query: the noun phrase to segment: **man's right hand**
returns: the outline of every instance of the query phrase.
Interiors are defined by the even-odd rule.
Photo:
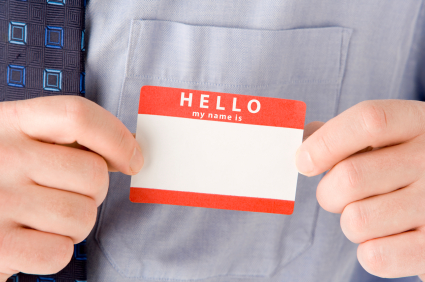
[[[53,96],[21,101],[0,103],[0,281],[4,281],[14,273],[49,274],[58,272],[67,265],[73,254],[73,245],[82,241],[90,232],[95,224],[97,209],[106,196],[109,182],[108,171],[118,171],[130,175],[136,174],[142,168],[143,160],[141,150],[135,139],[125,126],[112,114],[89,100],[74,96]],[[76,143],[89,149],[85,150],[60,145]]]

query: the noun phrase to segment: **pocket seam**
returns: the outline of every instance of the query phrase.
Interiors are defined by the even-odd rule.
[[[184,81],[172,78],[162,77],[158,76],[140,75],[129,75],[125,77],[132,78],[142,78],[151,79],[162,80],[181,83],[188,84],[202,85],[219,86],[233,88],[263,88],[283,85],[288,84],[334,84],[339,82],[339,78],[338,80],[293,80],[285,82],[281,82],[277,83],[260,85],[248,85],[228,84],[224,84],[204,82],[188,81]]]

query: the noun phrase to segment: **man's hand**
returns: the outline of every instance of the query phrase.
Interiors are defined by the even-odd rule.
[[[317,200],[325,210],[335,213],[341,213],[341,227],[348,239],[359,244],[357,255],[360,263],[370,273],[378,276],[390,278],[425,274],[425,104],[417,101],[384,100],[363,102],[349,109],[328,122],[306,139],[297,152],[296,164],[300,172],[308,176],[314,176],[329,170],[319,184],[317,190]],[[374,148],[359,153],[363,148]],[[317,123],[309,127],[318,127]]]
[[[94,103],[80,97],[56,96],[13,102],[0,102],[0,265],[0,281],[4,281],[14,273],[21,272],[36,274],[49,274],[57,272],[67,265],[73,253],[73,245],[85,239],[93,227],[96,219],[97,208],[106,197],[109,181],[108,170],[120,171],[126,174],[136,174],[144,164],[140,148],[132,135],[122,123],[110,113]],[[71,144],[76,142],[90,150],[83,150],[58,144]]]

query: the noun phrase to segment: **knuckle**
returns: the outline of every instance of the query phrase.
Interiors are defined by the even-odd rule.
[[[341,188],[345,191],[351,192],[357,190],[362,184],[362,177],[361,171],[359,167],[353,160],[349,159],[347,159],[336,166],[339,171],[340,169],[340,175],[341,175],[340,179],[342,182],[342,186]]]
[[[85,203],[84,208],[82,212],[81,219],[83,226],[85,227],[86,235],[92,230],[96,221],[97,213],[97,206],[94,200],[88,198],[87,202]]]
[[[333,142],[334,139],[328,135],[320,135],[315,145],[318,147],[319,151],[323,152],[324,155],[333,155],[331,154],[335,151],[333,149],[335,146]]]
[[[32,240],[28,240],[30,245],[24,243],[25,247],[22,246],[23,242],[22,240],[27,241],[29,234],[27,233],[22,234],[20,228],[7,228],[7,232],[3,231],[0,237],[0,269],[19,270],[30,273],[47,274],[57,273],[68,265],[72,257],[74,249],[72,240],[68,237],[56,235],[45,237],[37,241]],[[38,245],[45,246],[41,249]],[[33,245],[36,241],[37,245]]]
[[[332,178],[331,180],[329,179],[334,177],[332,172],[329,172],[329,173],[325,175],[323,179],[319,182],[316,192],[316,197],[318,201],[318,202],[322,208],[329,212],[337,213],[340,212],[338,199],[335,197],[334,190],[335,190],[332,184]]]
[[[121,148],[125,148],[127,145],[126,133],[124,129],[120,129],[117,133],[116,135],[118,147]]]
[[[58,272],[67,266],[71,259],[74,251],[74,246],[72,240],[64,237],[64,241],[57,244],[56,244],[54,249],[49,253],[48,257],[45,258],[46,262],[46,265],[50,266],[49,267],[49,269],[46,269],[46,272],[51,273],[56,273]]]
[[[8,219],[12,219],[20,215],[24,212],[25,208],[26,200],[22,197],[22,193],[23,189],[20,187],[16,189],[14,185],[9,185],[13,188],[8,187],[2,185],[0,192],[0,213],[3,220]]]
[[[327,177],[327,175],[324,176],[324,177],[319,183],[316,190],[316,197],[321,207],[328,211],[330,210],[328,209],[330,205],[328,199],[328,190],[325,184],[324,183],[325,177]]]
[[[96,219],[97,211],[97,207],[94,200],[88,197],[81,195],[70,197],[69,196],[68,192],[61,197],[53,201],[51,204],[52,213],[53,211],[59,219],[68,221],[70,224],[78,226],[77,230],[82,230],[83,233],[92,228]]]
[[[133,137],[129,134],[128,130],[124,127],[120,127],[120,128],[116,134],[116,138],[117,149],[122,152],[126,154],[128,159],[130,159],[133,153],[134,147],[135,142]]]
[[[351,241],[355,243],[361,243],[364,241],[363,237],[365,234],[368,227],[368,217],[364,210],[358,202],[352,203],[346,206],[341,216],[341,226],[342,230],[347,238]]]
[[[7,181],[8,179],[5,175],[9,176],[20,174],[18,173],[22,171],[21,168],[25,168],[25,164],[30,160],[32,156],[27,148],[28,142],[23,141],[22,139],[16,136],[0,136],[0,157],[1,155],[0,163],[0,167],[2,171],[2,181]]]
[[[94,200],[90,198],[86,197],[86,201],[83,201],[78,210],[78,214],[76,219],[77,223],[76,222],[77,228],[73,229],[76,231],[73,236],[74,240],[74,244],[82,241],[89,235],[95,224],[97,216],[97,206]]]
[[[69,96],[71,97],[67,97],[67,99],[64,105],[65,105],[65,110],[64,108],[66,121],[73,127],[78,127],[81,123],[90,118],[90,110],[84,98],[77,96]]]
[[[76,204],[72,199],[68,199],[66,194],[60,196],[63,196],[57,199],[52,199],[49,206],[50,206],[51,212],[53,212],[57,217],[62,219],[63,220],[69,220],[75,218],[76,214],[75,210],[77,209]]]
[[[15,129],[19,129],[18,124],[20,122],[15,122],[19,120],[19,112],[23,106],[21,101],[6,101],[8,102],[4,102],[0,103],[0,114],[1,118],[0,120],[0,124],[2,128],[6,128],[12,125]]]
[[[7,228],[2,228],[2,231],[0,235],[0,265],[3,267],[9,267],[8,263],[10,259],[13,254],[13,248],[15,244],[14,242],[14,238],[15,232],[14,234],[13,229]]]
[[[93,154],[90,164],[90,168],[89,170],[91,175],[88,178],[88,184],[89,188],[88,194],[98,201],[98,202],[102,202],[106,195],[109,183],[109,179],[108,168],[106,161],[101,157]]]
[[[389,275],[389,271],[388,273],[389,268],[388,261],[386,260],[380,247],[374,240],[366,242],[360,245],[358,251],[358,258],[361,265],[370,273],[376,276],[384,277]]]
[[[376,101],[366,101],[359,104],[359,109],[363,124],[363,128],[369,135],[375,136],[381,133],[386,130],[387,126],[387,117],[384,108],[379,105]]]
[[[316,192],[318,201],[323,208],[329,212],[340,213],[349,202],[353,195],[357,193],[362,184],[362,177],[361,171],[353,160],[347,159],[338,164],[325,175],[319,184]]]

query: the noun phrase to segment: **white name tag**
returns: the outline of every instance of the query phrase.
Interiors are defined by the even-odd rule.
[[[140,173],[132,177],[131,184],[130,201],[140,203],[152,203],[247,211],[286,214],[293,213],[298,173],[295,164],[295,154],[302,141],[306,106],[303,102],[290,100],[183,89],[149,86],[145,86],[141,88],[136,137],[142,149],[146,163]]]

